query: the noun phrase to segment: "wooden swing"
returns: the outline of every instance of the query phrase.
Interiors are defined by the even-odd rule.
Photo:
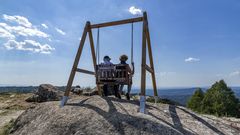
[[[124,64],[110,64],[112,65],[99,64],[100,50],[100,42],[99,35],[100,37],[99,27],[98,29],[97,36],[97,40],[96,53],[98,64],[97,62],[96,69],[96,84],[100,85],[103,84],[120,85],[131,85],[132,81],[132,76],[128,71],[128,66],[130,65]],[[133,24],[132,22],[131,29],[131,63],[133,63]]]
[[[91,24],[88,20],[86,23],[81,40],[79,46],[73,65],[66,88],[63,99],[61,101],[61,106],[63,107],[67,102],[71,89],[75,74],[77,72],[93,75],[96,77],[96,83],[99,95],[101,95],[100,84],[106,83],[129,84],[129,80],[133,78],[129,77],[125,72],[127,71],[119,64],[116,64],[106,68],[101,65],[97,64],[96,55],[98,56],[98,62],[99,64],[99,52],[95,55],[95,50],[92,33],[92,29],[94,29],[98,28],[98,41],[96,49],[98,50],[99,48],[99,28],[112,26],[126,24],[130,23],[143,22],[142,35],[142,49],[141,72],[141,82],[140,105],[140,112],[144,113],[145,111],[145,105],[146,83],[146,71],[150,72],[152,77],[152,81],[154,93],[155,98],[156,97],[158,96],[155,75],[153,60],[152,53],[149,28],[148,26],[147,13],[143,11],[143,16],[141,17],[134,18],[117,21],[103,23],[97,24]],[[85,69],[78,68],[78,64],[81,56],[87,34],[89,38],[90,42],[91,51],[93,62],[94,67],[94,71],[85,70]],[[150,65],[149,67],[146,63],[146,50],[148,50],[148,52]],[[132,48],[131,53],[132,54],[133,53],[133,49]],[[133,59],[132,55],[131,57],[131,61]]]

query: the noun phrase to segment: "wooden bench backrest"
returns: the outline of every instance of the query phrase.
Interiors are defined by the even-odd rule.
[[[129,84],[131,79],[129,74],[127,70],[128,70],[128,65],[124,64],[115,64],[109,65],[99,64],[101,65],[97,65],[97,76],[96,80],[97,84],[116,83],[114,84]]]

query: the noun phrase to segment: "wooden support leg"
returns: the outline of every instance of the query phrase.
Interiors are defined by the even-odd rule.
[[[145,11],[143,14],[143,26],[142,41],[142,57],[141,72],[141,87],[140,102],[140,111],[141,113],[145,113],[145,101],[146,85],[146,71],[145,67],[146,63],[146,22],[147,16]]]
[[[83,33],[79,46],[75,59],[71,72],[69,78],[66,89],[64,95],[63,100],[62,98],[61,104],[60,106],[62,107],[67,103],[68,97],[70,93],[72,85],[76,71],[80,58],[84,44],[87,34],[88,23],[86,23]]]
[[[152,78],[153,88],[154,92],[154,96],[157,97],[158,97],[157,89],[156,82],[155,73],[153,61],[152,50],[151,46],[150,35],[148,25],[146,28],[146,35],[148,46],[149,59],[150,63],[150,67],[152,70],[151,74]]]
[[[95,73],[95,77],[97,77],[96,68],[97,63],[96,62],[96,58],[94,44],[93,40],[92,31],[90,26],[91,26],[90,22],[87,23],[89,23],[88,26],[89,26],[88,29],[90,44],[91,48],[91,52],[92,56],[94,69]],[[97,83],[98,94],[101,95],[101,92],[100,87]]]

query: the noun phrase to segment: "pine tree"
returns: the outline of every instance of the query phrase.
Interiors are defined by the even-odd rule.
[[[193,111],[200,112],[201,112],[201,104],[204,97],[204,92],[200,89],[202,88],[198,88],[194,93],[192,97],[190,99],[187,104],[187,107],[193,110]]]
[[[227,87],[226,82],[225,84],[224,80],[220,80],[220,81],[213,84],[211,88],[206,91],[204,98],[201,105],[202,105],[202,111],[203,113],[212,114],[219,116],[233,116],[235,117],[239,116],[239,100],[235,97],[234,92],[230,89],[232,88]]]

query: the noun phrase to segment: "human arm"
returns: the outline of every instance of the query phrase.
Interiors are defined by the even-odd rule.
[[[132,69],[131,74],[133,75],[135,71],[135,69],[134,62],[130,63],[132,64]]]

